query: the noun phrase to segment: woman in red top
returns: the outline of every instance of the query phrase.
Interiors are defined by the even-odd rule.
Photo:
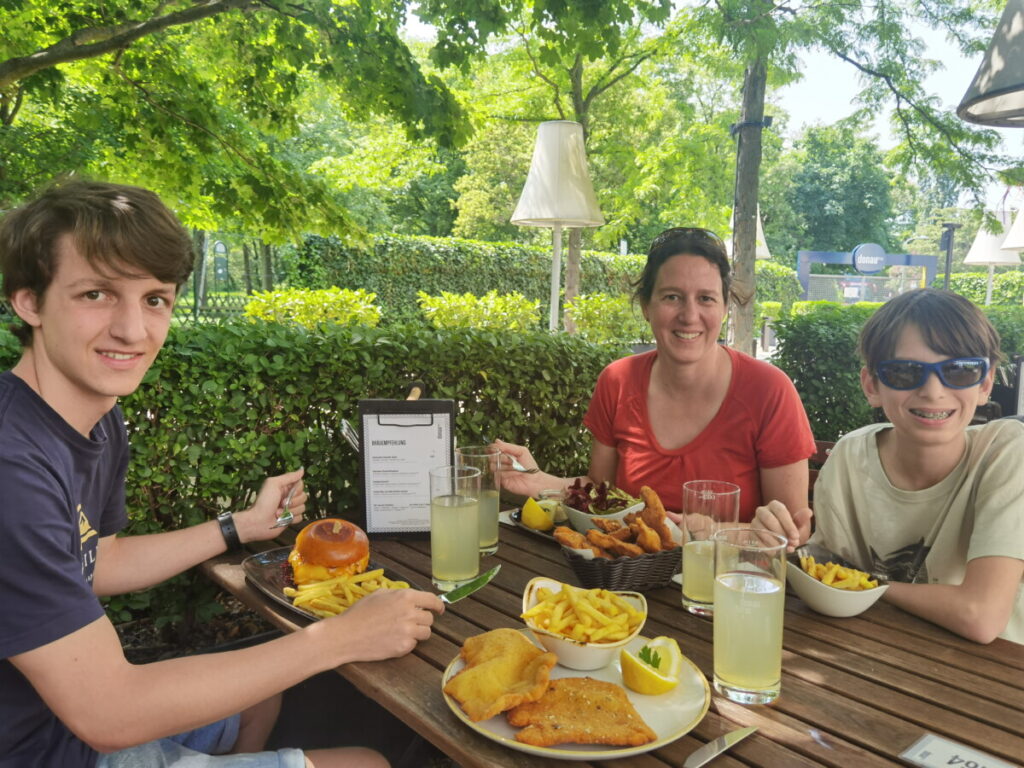
[[[612,362],[600,376],[584,422],[594,438],[589,470],[583,482],[611,482],[635,496],[643,484],[655,488],[668,510],[680,509],[683,482],[697,478],[734,482],[741,487],[740,521],[751,522],[758,507],[774,499],[800,510],[784,527],[793,547],[806,540],[810,532],[807,459],[816,451],[807,418],[795,388],[782,370],[718,343],[729,296],[730,268],[723,241],[708,230],[696,228],[673,228],[658,235],[651,245],[643,274],[636,284],[635,297],[652,329],[657,350]],[[530,474],[505,472],[502,485],[513,493],[535,495],[544,489],[566,487],[576,478],[560,478],[541,472]],[[495,445],[527,467],[538,466],[527,448],[496,440]]]

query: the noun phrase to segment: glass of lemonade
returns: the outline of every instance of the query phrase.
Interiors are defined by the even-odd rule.
[[[768,704],[778,697],[781,685],[782,646],[787,539],[783,536],[760,529],[744,528],[721,528],[713,537],[715,561],[713,645],[714,687],[722,695],[740,704]]]
[[[474,578],[479,572],[479,503],[481,484],[481,471],[474,467],[449,465],[430,470],[429,479],[431,510],[430,532],[432,581],[441,591],[449,591]]]
[[[696,480],[683,483],[684,544],[682,554],[682,604],[691,614],[713,616],[714,590],[714,545],[711,539],[712,535],[723,526],[737,524],[739,515],[740,488],[732,483],[714,480]]]
[[[475,467],[481,471],[481,484],[479,500],[479,550],[481,555],[491,555],[497,551],[499,534],[500,452],[496,447],[479,445],[456,448],[456,465]]]

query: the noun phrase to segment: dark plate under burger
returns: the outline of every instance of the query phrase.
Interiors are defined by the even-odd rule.
[[[292,570],[288,560],[292,547],[281,547],[247,557],[242,563],[244,573],[249,582],[268,597],[299,615],[312,620],[319,620],[320,617],[300,607],[295,606],[292,601],[284,592],[285,587],[295,588]],[[385,575],[392,580],[408,580],[385,568]],[[367,570],[384,567],[371,560]]]

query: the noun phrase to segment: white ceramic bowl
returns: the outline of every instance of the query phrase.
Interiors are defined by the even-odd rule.
[[[787,580],[797,595],[810,607],[817,612],[830,617],[850,617],[860,614],[877,601],[888,588],[888,584],[881,584],[873,589],[857,591],[841,589],[824,584],[808,574],[801,568],[798,557],[795,553],[790,555],[787,567]],[[840,562],[836,557],[820,559],[821,562]]]
[[[636,610],[644,614],[644,618],[634,632],[622,640],[609,643],[584,643],[534,626],[527,620],[527,626],[540,644],[547,650],[556,654],[560,665],[577,670],[593,670],[605,667],[618,656],[619,650],[639,635],[646,621],[647,611],[647,603],[645,597],[638,592],[616,591],[615,594],[625,600]],[[579,589],[547,577],[535,577],[526,586],[523,596],[523,614],[538,602],[538,590],[543,587],[555,592],[561,591],[563,587]]]
[[[597,528],[593,521],[596,518],[621,521],[626,515],[632,512],[638,512],[644,509],[644,502],[642,501],[616,512],[605,515],[596,515],[587,513],[568,506],[564,506],[567,511],[570,524],[577,531],[584,533],[588,530],[593,528]]]

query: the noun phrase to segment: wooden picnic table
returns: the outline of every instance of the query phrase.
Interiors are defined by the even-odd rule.
[[[934,733],[1015,764],[1024,760],[1024,646],[1001,640],[979,646],[881,601],[855,618],[835,619],[817,615],[790,593],[786,600],[782,693],[771,706],[742,706],[713,693],[709,713],[691,732],[662,748],[638,756],[578,765],[639,768],[679,767],[692,751],[718,736],[741,726],[758,726],[758,731],[719,757],[711,765],[792,768],[821,765],[839,768],[906,765],[898,756],[927,732]],[[514,751],[473,732],[450,711],[441,693],[441,676],[467,637],[498,627],[521,628],[521,594],[528,580],[539,574],[578,584],[557,544],[536,534],[502,524],[498,554],[481,560],[482,570],[501,562],[501,572],[490,585],[452,606],[435,622],[433,636],[405,657],[386,661],[347,664],[336,671],[465,768],[553,766],[563,762]],[[674,636],[683,651],[710,680],[712,676],[712,621],[690,615],[681,606],[678,585],[648,591],[649,617],[642,634]],[[306,622],[302,617],[272,601],[246,582],[240,563],[245,554],[237,553],[213,559],[202,567],[213,580],[282,629],[289,632]],[[373,540],[371,559],[422,588],[431,585],[428,540]],[[296,531],[290,530],[276,543],[264,543],[263,550],[292,542]]]

